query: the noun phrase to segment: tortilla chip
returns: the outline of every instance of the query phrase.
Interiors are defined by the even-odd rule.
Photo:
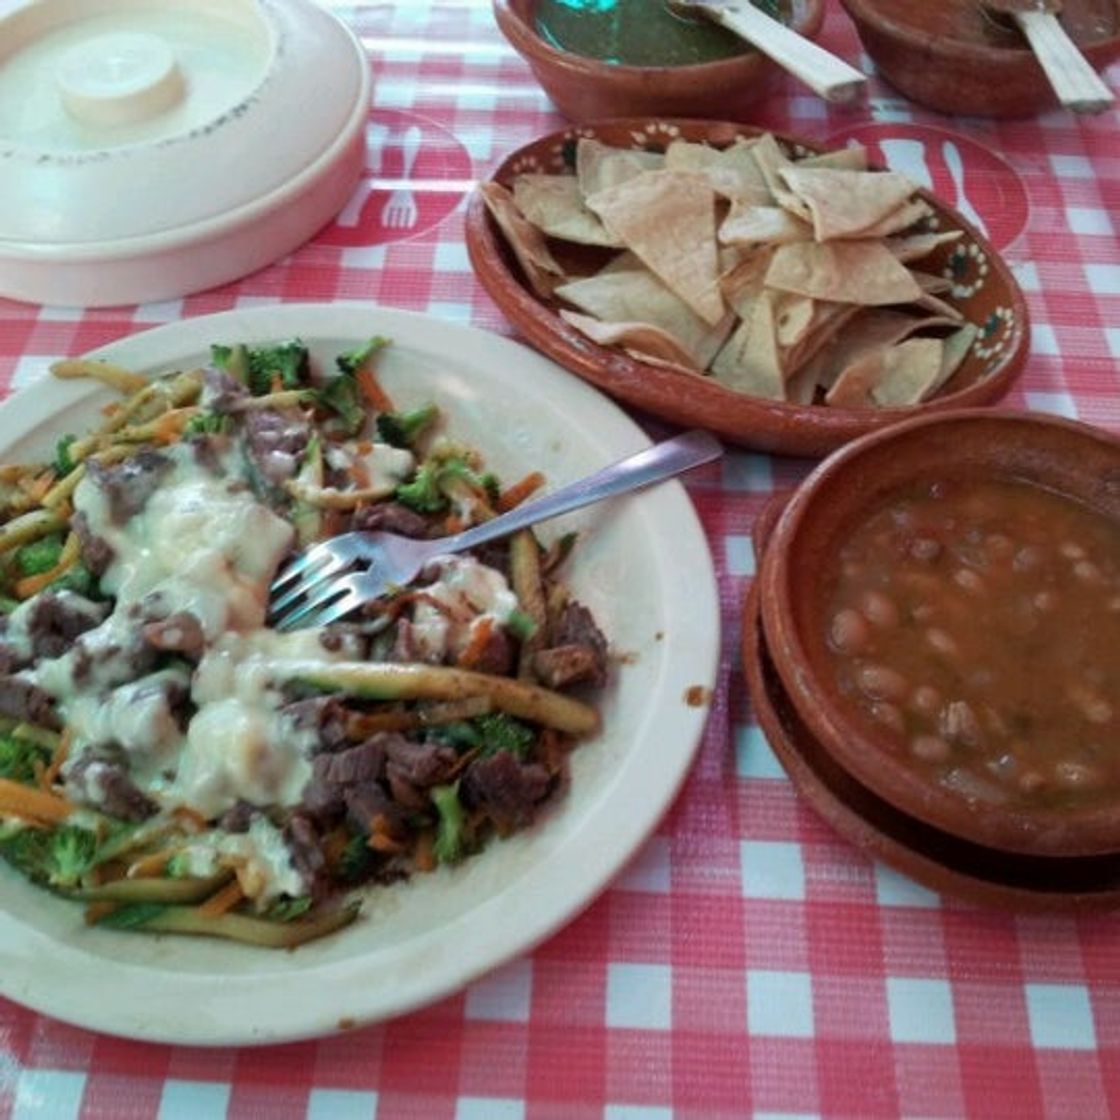
[[[586,198],[587,204],[600,218],[609,231],[640,257],[645,265],[712,326],[720,323],[726,311],[717,284],[717,256],[715,232],[715,194],[702,175],[664,170],[648,172]]]
[[[672,170],[692,172],[703,175],[718,194],[734,202],[760,204],[766,204],[772,201],[771,193],[757,163],[750,154],[753,143],[736,143],[725,149],[718,149],[706,144],[675,140],[667,148],[665,154],[665,168]]]
[[[811,298],[787,293],[778,293],[773,299],[775,330],[779,346],[788,349],[798,344],[807,334],[812,324],[814,309],[814,302]]]
[[[913,302],[922,295],[921,289],[907,270],[880,241],[836,241],[823,244],[812,242],[797,242],[781,245],[776,248],[766,276],[767,286],[827,301],[875,306]]]
[[[763,292],[753,305],[749,318],[743,320],[713,362],[711,369],[714,379],[731,389],[772,400],[785,400],[785,387],[769,293]]]
[[[966,358],[979,334],[979,329],[975,324],[966,323],[955,332],[943,340],[943,352],[942,365],[937,380],[929,389],[923,400],[933,395],[948,382],[957,371]]]
[[[696,373],[701,373],[693,362],[692,358],[676,339],[656,326],[640,322],[604,323],[594,318],[565,310],[558,313],[566,321],[594,342],[604,346],[620,345],[630,353],[654,358]]]
[[[872,401],[883,408],[913,405],[925,399],[938,383],[943,363],[944,342],[940,339],[922,338],[911,338],[889,349],[883,359],[884,375],[870,390]]]
[[[564,271],[552,255],[541,232],[523,217],[517,208],[512,195],[506,188],[495,182],[479,184],[480,192],[489,211],[500,228],[535,294],[544,299],[550,299],[555,287],[566,279]]]
[[[959,239],[964,234],[960,229],[939,233],[918,234],[907,236],[886,238],[884,244],[901,263],[906,263],[926,257],[941,244]]]
[[[577,178],[571,175],[527,174],[517,175],[513,182],[513,198],[522,215],[547,235],[564,240],[584,244],[619,248],[621,244],[610,235],[600,221],[584,204]]]
[[[948,278],[914,269],[910,269],[911,274],[923,292],[938,295],[951,292],[953,285],[952,281]]]
[[[733,315],[729,312],[717,326],[709,325],[646,269],[626,270],[609,267],[596,275],[559,286],[555,291],[556,296],[604,322],[643,322],[659,328],[674,338],[691,357],[693,365],[702,370],[709,364],[733,326]]]
[[[867,170],[867,150],[862,145],[854,144],[847,147],[827,152],[807,156],[796,161],[797,166],[809,168],[825,168],[861,171]]]
[[[847,371],[850,366],[860,363],[870,354],[895,346],[920,330],[952,328],[955,324],[953,320],[939,316],[920,317],[890,308],[862,309],[838,331],[828,345],[819,352],[814,362],[817,382],[825,389],[831,388]]]
[[[721,274],[719,282],[726,303],[742,318],[748,318],[752,311],[754,301],[763,289],[765,276],[771,257],[771,252],[764,251],[741,258],[734,267]]]
[[[750,154],[757,164],[775,202],[806,222],[812,222],[812,214],[805,202],[788,189],[780,173],[783,169],[793,165],[772,134],[766,133],[750,148]]]
[[[921,198],[915,198],[904,203],[881,221],[857,235],[866,238],[884,238],[904,232],[933,213],[933,208]]]
[[[811,239],[813,235],[812,227],[806,222],[780,207],[748,205],[733,207],[718,229],[718,237],[721,243],[747,247],[772,244],[778,244]]]
[[[611,147],[591,138],[580,138],[576,150],[576,174],[581,194],[585,198],[590,195],[609,188],[647,171],[661,168],[664,164],[664,157],[662,153],[638,149],[620,149]]]
[[[908,200],[915,191],[910,181],[897,172],[870,172],[815,168],[792,165],[778,170],[783,181],[808,207],[812,215],[815,239],[822,242],[840,238],[857,236],[880,223]]]

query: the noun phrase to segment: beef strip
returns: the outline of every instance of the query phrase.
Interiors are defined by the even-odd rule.
[[[239,800],[217,820],[217,827],[229,833],[247,833],[253,820],[259,811],[255,806],[245,800]]]
[[[89,525],[88,518],[84,511],[77,511],[71,519],[71,527],[78,537],[82,563],[95,578],[100,578],[112,562],[115,555],[111,545],[103,538],[93,532]]]
[[[318,737],[319,751],[336,751],[352,742],[346,734],[346,709],[344,704],[337,696],[318,696],[292,701],[283,707],[282,712],[300,730],[314,729]]]
[[[385,753],[380,737],[376,736],[366,742],[342,751],[318,753],[312,760],[312,775],[302,792],[301,805],[309,816],[318,821],[328,821],[340,817],[346,809],[346,793],[355,787],[375,783],[384,770]]]
[[[385,502],[358,508],[352,516],[350,528],[355,531],[388,531],[412,538],[421,539],[429,536],[429,524],[427,519],[403,504],[396,502]]]
[[[406,815],[402,809],[392,801],[381,785],[374,781],[349,787],[344,794],[347,820],[353,828],[367,836],[372,833],[374,822],[380,819],[384,826],[379,830],[393,837],[403,837],[408,831]]]
[[[425,812],[430,806],[429,787],[447,782],[458,764],[458,755],[453,749],[433,743],[421,743],[413,741],[400,734],[383,735],[388,759],[384,773],[393,799],[406,809],[416,812]]]
[[[173,466],[172,460],[158,451],[143,450],[121,464],[107,467],[92,459],[86,461],[88,476],[104,493],[109,506],[110,518],[116,524],[123,524],[143,509],[165,475]]]
[[[248,389],[236,377],[217,367],[211,366],[204,370],[201,404],[217,412],[229,413],[235,405],[250,397]]]
[[[590,611],[575,600],[568,600],[553,625],[549,647],[536,652],[533,658],[533,669],[545,685],[557,689],[584,683],[599,687],[606,683],[608,671],[608,649],[606,640],[596,624]]]
[[[307,890],[314,895],[324,894],[328,885],[327,880],[326,863],[315,824],[307,817],[297,813],[292,816],[286,825],[282,834],[290,855],[292,865],[302,878]]]
[[[76,593],[67,591],[56,592],[47,590],[36,597],[29,608],[27,619],[27,631],[34,659],[59,657],[72,647],[79,636],[103,622],[109,611],[108,604],[96,603]]]
[[[295,476],[301,458],[306,450],[311,434],[310,423],[301,413],[262,408],[244,412],[244,429],[249,456],[264,480],[278,486]]]
[[[551,778],[545,766],[535,763],[521,763],[510,751],[502,750],[489,757],[477,759],[468,765],[463,775],[460,791],[463,802],[469,807],[484,809],[499,824],[522,827],[532,820],[536,806],[547,797],[551,787]]]
[[[483,647],[476,660],[468,667],[472,670],[493,675],[508,675],[512,669],[514,657],[513,645],[505,629],[494,625],[490,630]]]
[[[65,768],[66,791],[73,800],[95,807],[112,816],[128,821],[142,821],[155,814],[159,807],[136,787],[123,763],[113,756],[111,748],[88,750]]]
[[[54,708],[53,698],[41,688],[19,677],[0,677],[0,714],[15,720],[55,730],[61,730],[62,724]]]

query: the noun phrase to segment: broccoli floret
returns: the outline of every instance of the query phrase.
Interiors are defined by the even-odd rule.
[[[354,883],[363,881],[372,872],[377,857],[367,844],[366,837],[359,833],[353,833],[349,838],[333,872],[335,878],[345,883]]]
[[[8,735],[0,736],[0,777],[18,782],[29,783],[35,779],[36,763],[44,761],[45,752],[41,747],[26,740]]]
[[[164,877],[178,879],[192,877],[191,862],[189,854],[185,852],[179,852],[170,858],[164,868]]]
[[[95,921],[98,926],[116,929],[133,929],[142,927],[167,910],[166,904],[145,902],[138,902],[116,906]]]
[[[507,630],[520,641],[525,641],[532,637],[537,631],[537,624],[528,613],[514,608],[506,618],[505,625]]]
[[[20,605],[19,601],[4,595],[0,595],[0,613],[7,615],[12,613]]]
[[[15,553],[16,564],[22,575],[27,576],[42,574],[57,566],[63,549],[63,542],[61,534],[51,534],[21,547]]]
[[[66,434],[58,441],[52,467],[56,476],[62,477],[68,474],[75,468],[75,464],[70,454],[70,448],[77,438],[74,434]]]
[[[189,420],[184,429],[184,435],[189,436],[199,434],[221,434],[229,431],[233,423],[229,416],[218,412],[208,411],[198,413]]]
[[[336,364],[341,373],[351,377],[367,364],[374,355],[389,344],[389,340],[380,336],[375,336],[360,346],[340,354],[336,357]]]
[[[271,392],[274,378],[278,378],[283,389],[298,389],[310,383],[310,362],[308,349],[299,338],[273,346],[248,347],[248,385],[253,395],[264,395]]]
[[[211,346],[211,360],[215,366],[227,372],[244,384],[248,384],[249,370],[248,348],[242,343],[232,346],[216,344]]]
[[[466,819],[458,794],[459,782],[453,784],[433,787],[431,791],[431,798],[438,814],[437,834],[433,847],[433,855],[440,864],[450,864],[460,861],[466,853],[465,828]]]
[[[465,721],[457,721],[432,727],[427,735],[428,739],[451,747],[460,753],[464,753],[481,745],[481,738],[478,730],[473,723]]]
[[[95,864],[98,853],[98,844],[96,836],[88,830],[72,826],[64,826],[52,833],[46,869],[48,880],[52,885],[64,888],[73,888],[80,880]]]
[[[530,727],[513,717],[503,712],[494,712],[479,717],[474,721],[484,745],[481,754],[483,758],[504,750],[509,751],[522,761],[526,760],[536,739],[536,734]]]
[[[378,433],[383,441],[395,447],[409,449],[419,436],[437,417],[439,413],[438,406],[433,403],[429,403],[413,410],[379,413],[376,421]]]
[[[447,508],[448,500],[441,490],[440,485],[444,465],[436,460],[428,460],[422,464],[411,481],[398,485],[394,493],[396,500],[418,512],[425,513],[438,512]]]
[[[361,431],[366,415],[356,384],[351,376],[346,374],[339,374],[329,380],[317,394],[316,400],[320,406],[336,414],[338,418],[338,426],[347,436],[355,436]]]
[[[70,591],[88,598],[100,598],[100,590],[94,577],[87,567],[80,562],[73,565],[57,579],[51,582],[50,586],[54,591],[65,590]]]
[[[64,826],[52,832],[39,829],[25,829],[9,837],[0,844],[0,854],[18,870],[35,882],[68,889],[77,885],[80,879],[96,864],[99,846],[96,836],[92,832],[73,826]]]

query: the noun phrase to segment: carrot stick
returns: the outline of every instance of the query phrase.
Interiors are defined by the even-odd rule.
[[[60,554],[58,562],[49,570],[22,578],[15,583],[13,588],[18,599],[26,599],[38,593],[61,576],[78,561],[80,554],[80,543],[76,534],[71,533]]]
[[[492,619],[488,617],[481,617],[472,628],[469,641],[458,660],[458,665],[463,668],[470,669],[478,665],[485,653],[488,644],[493,633],[494,624]]]
[[[372,369],[363,366],[355,375],[357,385],[361,394],[369,406],[377,412],[390,412],[395,411],[393,403],[378,381]]]
[[[199,905],[197,909],[200,916],[211,917],[216,917],[227,912],[245,897],[240,882],[235,878]]]
[[[163,850],[148,854],[138,859],[128,867],[125,877],[131,879],[156,877],[161,876],[167,865],[176,853],[174,849],[168,848]]]
[[[74,806],[64,798],[8,779],[0,779],[0,815],[10,814],[21,817],[27,817],[49,823],[57,823],[66,819],[74,810]]]
[[[533,471],[501,493],[498,498],[497,505],[498,512],[506,512],[518,506],[545,483],[545,476],[540,471]]]
[[[92,926],[97,924],[104,918],[118,907],[119,903],[109,900],[98,900],[87,905],[84,912],[84,920],[86,925]]]

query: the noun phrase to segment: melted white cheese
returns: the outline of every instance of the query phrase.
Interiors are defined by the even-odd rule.
[[[409,450],[394,447],[388,444],[375,442],[358,446],[350,445],[335,445],[328,448],[325,455],[328,465],[336,470],[349,471],[356,466],[363,477],[353,488],[390,494],[398,484],[411,476],[415,467],[415,458]]]
[[[439,663],[448,652],[460,653],[469,643],[475,628],[485,619],[504,625],[519,603],[502,573],[468,556],[439,557],[433,563],[440,571],[440,579],[424,588],[424,598],[418,600],[413,612],[412,639],[417,656],[426,661]]]

